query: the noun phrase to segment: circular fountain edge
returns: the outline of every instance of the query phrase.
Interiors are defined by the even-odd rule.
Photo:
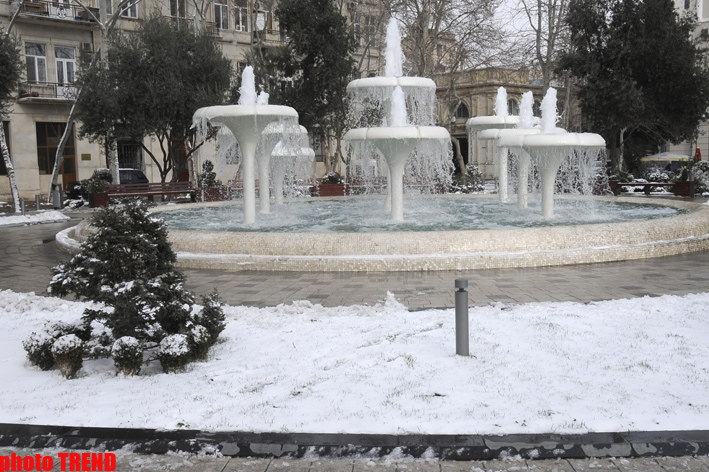
[[[614,199],[620,202],[656,204],[678,208],[686,212],[675,216],[618,223],[498,230],[449,231],[441,232],[329,233],[248,233],[193,231],[170,231],[169,238],[178,256],[178,267],[198,269],[277,271],[331,271],[336,272],[359,271],[423,271],[534,267],[632,260],[679,254],[709,249],[709,206],[677,200],[622,198]],[[69,238],[57,238],[58,245],[69,252],[76,252],[76,242],[85,239],[90,227],[86,220],[66,233]],[[464,198],[495,198],[488,195],[464,196]],[[159,212],[178,208],[163,207]]]

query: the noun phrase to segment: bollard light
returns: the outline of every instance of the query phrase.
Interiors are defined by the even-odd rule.
[[[35,195],[35,207],[38,212],[40,209],[41,200],[39,199],[41,198],[40,195]]]
[[[26,215],[25,204],[25,200],[24,198],[20,198],[20,207],[21,213],[24,217]]]
[[[461,278],[455,280],[455,310],[456,318],[455,322],[456,338],[456,355],[469,356],[469,326],[468,303],[468,292],[465,290],[468,286],[468,279]]]

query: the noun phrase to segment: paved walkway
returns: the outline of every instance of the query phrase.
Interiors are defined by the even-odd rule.
[[[481,472],[486,471],[583,472],[659,472],[684,471],[709,472],[709,461],[707,457],[591,459],[527,460],[493,461],[442,461],[370,460],[365,458],[356,460],[257,459],[245,458],[177,456],[157,455],[138,455],[119,451],[116,455],[116,471],[162,472],[166,471],[181,472],[185,471],[214,472]],[[54,468],[45,470],[59,471],[61,463],[56,450],[44,451],[33,449],[0,449],[0,455],[18,454],[24,457],[37,454],[52,456]],[[69,464],[67,456],[67,469]]]
[[[187,288],[197,294],[206,294],[217,288],[226,303],[262,307],[302,300],[329,306],[375,303],[386,298],[387,291],[394,293],[399,301],[411,309],[454,307],[454,279],[464,277],[469,279],[469,300],[471,305],[485,305],[496,302],[519,303],[542,301],[578,301],[582,302],[670,294],[678,295],[709,291],[709,251],[684,255],[635,261],[545,268],[501,269],[455,272],[343,273],[275,272],[229,272],[209,270],[186,270]],[[43,294],[51,278],[50,268],[68,256],[57,249],[54,236],[57,232],[78,222],[69,222],[16,227],[0,227],[0,288]]]

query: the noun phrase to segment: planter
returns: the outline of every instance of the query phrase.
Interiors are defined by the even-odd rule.
[[[345,183],[332,184],[334,183],[320,183],[316,190],[318,196],[322,197],[341,196],[345,195]]]
[[[695,181],[678,181],[674,183],[673,190],[674,195],[679,196],[694,197],[695,189],[694,190],[695,185]]]
[[[196,190],[197,198],[200,202],[210,202],[225,201],[230,199],[230,188],[223,186],[221,187],[214,187],[200,188]]]
[[[88,193],[89,207],[91,208],[108,207],[108,193]]]

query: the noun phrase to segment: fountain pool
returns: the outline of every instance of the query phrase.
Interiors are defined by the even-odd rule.
[[[181,268],[274,271],[418,271],[532,267],[603,262],[650,258],[709,249],[709,206],[680,200],[642,198],[642,202],[678,210],[673,216],[628,221],[552,226],[428,231],[416,229],[407,232],[393,225],[410,223],[385,222],[386,230],[362,232],[297,232],[180,230],[171,228],[169,237]],[[89,219],[57,236],[58,245],[74,253],[91,230]],[[494,195],[452,195],[437,198],[456,199],[454,207],[466,200],[472,200],[486,207],[499,205]],[[597,201],[625,203],[638,203],[638,198],[596,197]],[[179,206],[171,205],[158,208],[159,212],[179,210]],[[197,204],[205,208],[221,207],[225,203]],[[225,202],[238,213],[240,208],[232,202]],[[630,212],[635,213],[646,210],[640,205]],[[566,207],[561,198],[557,198],[558,207]],[[327,199],[318,199],[316,205],[321,205]],[[511,211],[516,207],[508,204]]]

